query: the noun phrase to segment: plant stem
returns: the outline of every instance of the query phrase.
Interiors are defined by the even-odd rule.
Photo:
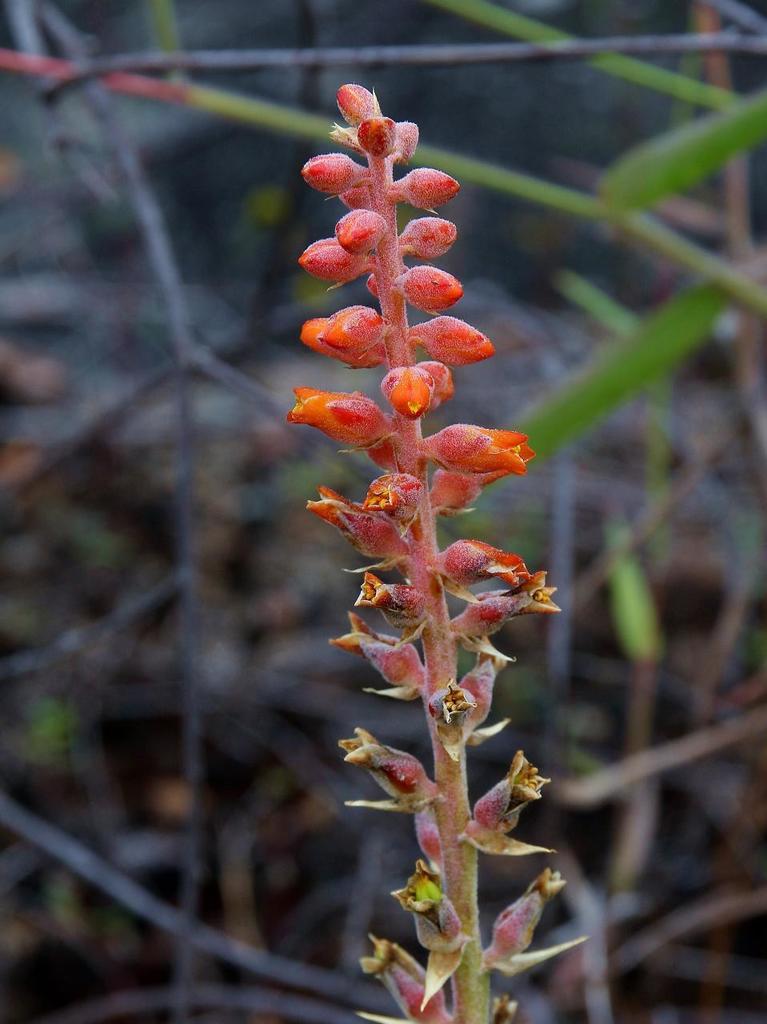
[[[426,710],[434,756],[434,775],[440,796],[434,807],[440,838],[444,890],[460,917],[464,934],[469,936],[461,964],[452,979],[454,1024],[481,1024],[489,1019],[489,975],[481,973],[481,942],[479,926],[476,849],[460,840],[470,816],[464,748],[457,763],[449,757],[437,735],[434,723]],[[457,677],[456,643],[450,628],[450,616],[443,586],[433,568],[439,553],[434,512],[430,501],[427,462],[421,451],[421,420],[410,420],[394,412],[394,440],[398,471],[416,476],[423,484],[418,519],[412,528],[409,567],[410,582],[424,594],[426,601],[426,621],[422,639],[427,678],[424,706],[436,691]],[[371,208],[385,219],[388,228],[377,249],[374,275],[381,309],[388,326],[386,342],[388,368],[413,365],[405,300],[396,282],[405,269],[399,249],[395,202],[389,197],[393,178],[391,159],[369,156]]]

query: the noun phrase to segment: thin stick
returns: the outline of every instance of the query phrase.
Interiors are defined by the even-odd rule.
[[[756,12],[752,8],[738,0],[704,0],[708,7],[715,9],[740,28],[756,33],[767,33],[767,17]]]
[[[334,972],[320,968],[299,964],[286,958],[250,947],[210,927],[197,923],[189,931],[184,915],[174,907],[160,900],[73,837],[24,808],[5,793],[0,790],[0,825],[42,851],[137,916],[163,931],[176,936],[188,930],[188,940],[195,948],[257,977],[290,987],[310,989],[315,994],[374,1009],[388,1005],[387,999],[368,987],[362,988]]]
[[[695,762],[767,732],[767,705],[761,705],[749,713],[640,752],[582,779],[563,779],[556,788],[555,797],[567,806],[584,809],[595,807],[620,795],[632,786],[654,776]]]
[[[113,611],[97,621],[82,627],[67,630],[46,646],[18,652],[0,659],[0,681],[6,681],[44,670],[64,659],[92,646],[115,633],[129,626],[139,619],[172,599],[178,591],[178,579],[174,572],[147,592],[128,599],[118,605]]]
[[[189,801],[183,859],[180,901],[187,929],[178,936],[175,973],[177,996],[175,1019],[181,1024],[188,1019],[187,1007],[193,967],[192,946],[188,936],[197,917],[202,836],[201,790],[203,781],[202,716],[199,692],[198,665],[199,612],[196,585],[193,513],[194,431],[192,401],[190,391],[190,354],[193,347],[189,313],[181,277],[160,207],[141,165],[136,150],[117,121],[108,92],[95,83],[88,87],[88,99],[116,157],[142,235],[148,259],[164,301],[173,355],[176,402],[176,482],[175,497],[176,555],[179,590],[179,646],[181,662],[182,707],[182,760]],[[70,28],[58,11],[45,4],[47,26],[69,56],[81,60],[83,49],[77,32]]]
[[[611,972],[624,973],[633,969],[668,944],[685,936],[767,913],[767,885],[754,891],[721,893],[715,893],[700,900],[682,907],[635,934],[614,952],[611,962]]]
[[[313,68],[412,66],[446,66],[499,63],[522,63],[561,60],[575,60],[612,52],[631,54],[660,55],[715,52],[757,56],[767,56],[767,39],[724,31],[718,33],[606,37],[602,39],[585,39],[554,41],[549,43],[424,44],[420,45],[278,49],[208,50],[177,52],[131,52],[82,62],[69,79],[51,88],[53,94],[94,78],[122,72],[166,72],[172,70],[218,72]]]
[[[195,1009],[238,1010],[259,1015],[274,1015],[303,1024],[359,1024],[360,1018],[340,1007],[328,1005],[307,997],[290,995],[257,987],[238,987],[211,984],[195,987],[191,994],[191,1004]],[[34,1019],[30,1024],[101,1024],[112,1019],[159,1013],[173,1007],[173,989],[158,987],[128,990],[78,1004],[65,1010]]]

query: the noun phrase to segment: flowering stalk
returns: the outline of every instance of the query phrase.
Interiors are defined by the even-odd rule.
[[[324,487],[309,509],[337,529],[361,554],[377,560],[366,569],[356,607],[377,609],[400,635],[380,634],[351,612],[351,631],[332,643],[369,660],[389,685],[378,693],[390,698],[423,701],[434,754],[434,780],[413,756],[387,745],[362,728],[341,742],[348,763],[365,768],[390,797],[384,801],[352,801],[353,805],[415,814],[417,837],[424,855],[404,888],[392,894],[415,919],[417,938],[429,954],[426,969],[393,943],[375,938],[373,955],[362,960],[363,969],[383,982],[409,1020],[430,1024],[481,1024],[511,1021],[515,1006],[506,996],[490,1005],[489,972],[516,973],[562,949],[525,953],[544,905],[565,883],[547,871],[496,921],[492,944],[483,952],[477,895],[478,853],[519,855],[546,851],[508,837],[526,805],[537,800],[545,781],[519,750],[506,777],[470,809],[465,750],[499,732],[506,722],[486,727],[496,675],[508,659],[493,647],[488,637],[517,614],[558,612],[543,572],[530,573],[521,557],[473,539],[459,540],[440,552],[436,531],[437,516],[460,514],[488,483],[508,474],[523,474],[533,454],[523,433],[458,423],[424,438],[421,419],[453,394],[452,370],[492,356],[491,340],[462,320],[442,314],[464,294],[459,280],[426,262],[407,268],[405,258],[430,261],[444,254],[457,238],[455,225],[435,215],[415,218],[398,234],[396,211],[400,202],[431,212],[458,193],[459,183],[442,172],[422,167],[394,180],[394,168],[412,158],[419,137],[416,125],[383,117],[374,94],[358,85],[344,85],[338,92],[338,106],[349,127],[336,127],[330,137],[366,161],[366,165],[341,152],[311,158],[301,172],[310,187],[339,198],[349,210],[338,222],[334,237],[312,243],[298,261],[310,274],[338,285],[364,275],[381,311],[357,305],[305,323],[300,338],[312,350],[355,367],[381,366],[385,372],[381,389],[390,413],[362,393],[331,393],[300,386],[288,421],[312,425],[343,444],[364,451],[385,473],[374,481],[360,504]],[[476,666],[457,682],[457,645],[476,653]],[[435,316],[413,327],[408,323],[407,304]],[[446,593],[467,601],[465,610],[451,619]],[[372,570],[399,572],[402,581],[386,582]],[[475,594],[470,587],[496,581],[504,587]],[[452,1003],[448,1011],[443,986],[450,980]],[[430,359],[417,362],[419,347]]]

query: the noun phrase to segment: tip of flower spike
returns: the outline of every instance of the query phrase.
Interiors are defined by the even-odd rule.
[[[355,126],[366,119],[380,115],[380,108],[375,94],[359,84],[353,83],[343,84],[337,91],[336,96],[338,109],[348,124]]]

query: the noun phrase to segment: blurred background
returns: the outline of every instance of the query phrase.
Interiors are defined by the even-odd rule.
[[[473,755],[473,795],[498,781],[518,746],[553,780],[516,835],[558,849],[550,861],[570,883],[540,928],[540,945],[589,933],[590,943],[512,984],[524,1024],[746,1024],[767,1020],[767,792],[767,628],[764,572],[767,429],[759,300],[732,304],[733,291],[689,288],[706,252],[763,296],[767,159],[758,147],[655,206],[652,239],[637,224],[571,208],[597,189],[603,170],[641,141],[676,131],[719,106],[720,91],[756,92],[765,82],[765,57],[692,54],[633,58],[706,86],[700,97],[638,84],[626,67],[593,66],[586,59],[476,65],[344,67],[174,73],[166,81],[181,90],[192,81],[283,105],[269,129],[263,106],[218,118],[204,102],[154,103],[77,85],[46,103],[39,75],[2,74],[0,161],[0,713],[0,1018],[10,1024],[170,1021],[175,978],[190,951],[172,933],[195,938],[192,1021],[352,1021],[355,1007],[393,1014],[392,1005],[356,965],[371,931],[416,949],[411,923],[387,893],[404,883],[417,851],[409,821],[342,806],[375,788],[343,765],[335,743],[358,724],[428,760],[422,717],[413,707],[361,693],[378,681],[364,663],[331,646],[357,593],[359,558],[303,507],[322,483],[359,500],[372,474],[365,460],[284,421],[294,385],[377,391],[375,375],[316,358],[297,342],[302,320],[368,299],[362,282],[329,292],[295,265],[308,242],[331,233],[341,207],[306,189],[298,172],[335,116],[334,90],[347,79],[374,87],[388,116],[419,122],[424,143],[473,158],[471,167],[434,159],[465,184],[445,214],[459,226],[459,244],[440,264],[463,280],[466,296],[454,311],[494,339],[497,359],[456,371],[457,398],[432,419],[528,428],[541,454],[526,475],[491,487],[468,516],[443,521],[442,540],[477,536],[548,569],[564,613],[554,621],[516,620],[497,637],[499,647],[517,659],[498,680],[496,710],[513,725]],[[535,39],[542,25],[587,38],[767,28],[767,5],[653,0],[504,0],[499,3],[317,0],[129,2],[10,2],[0,20],[0,46],[72,58],[139,51],[472,43]],[[486,928],[541,867],[527,860],[481,859]],[[183,896],[191,817],[199,823],[199,919],[187,885],[186,921],[167,912]],[[657,225],[695,248],[685,263],[661,251]],[[147,250],[147,203],[160,209],[167,234]]]

